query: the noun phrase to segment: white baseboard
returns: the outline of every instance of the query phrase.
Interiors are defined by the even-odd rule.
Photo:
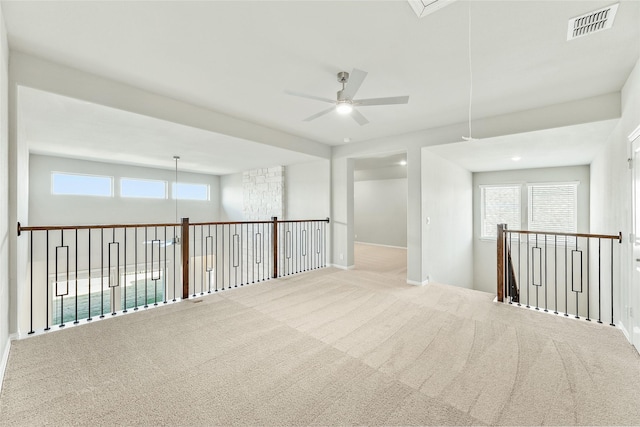
[[[408,248],[404,247],[389,245],[379,244],[366,242],[356,241],[353,242],[355,243],[365,245],[375,246],[393,248],[398,249],[402,249],[406,250]]]
[[[355,268],[355,266],[354,265],[346,266],[339,265],[335,264],[332,264],[329,266],[344,270],[351,270]]]
[[[423,286],[429,283],[429,279],[427,279],[421,282],[411,280],[407,280],[406,284],[417,286]]]
[[[629,333],[622,322],[620,320],[617,325],[618,328],[621,329],[627,340],[631,343],[631,337]]]
[[[7,365],[12,340],[10,337],[7,341],[6,345],[5,350],[0,361],[0,392],[2,389],[3,381],[5,372]]]

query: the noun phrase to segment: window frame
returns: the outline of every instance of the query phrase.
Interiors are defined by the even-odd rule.
[[[480,240],[496,240],[498,236],[488,235],[485,234],[485,188],[517,188],[519,192],[519,198],[518,202],[519,212],[519,229],[522,229],[523,223],[522,219],[523,215],[522,196],[522,187],[525,183],[505,183],[501,184],[479,184],[480,194]]]
[[[50,194],[53,196],[94,197],[107,198],[111,198],[115,197],[114,186],[114,176],[70,172],[56,171],[51,171],[50,176]],[[55,175],[78,176],[100,178],[105,178],[109,179],[110,183],[110,194],[108,195],[97,194],[67,193],[55,192],[55,186],[54,179]]]
[[[157,200],[168,200],[168,183],[166,180],[148,179],[142,178],[120,177],[119,182],[119,197],[126,199],[134,199]],[[146,196],[137,196],[123,195],[122,189],[124,180],[135,181],[151,182],[158,183],[162,183],[164,186],[164,197]]]
[[[209,202],[211,197],[211,192],[210,185],[206,183],[200,183],[178,182],[172,182],[171,189],[171,196],[172,200],[186,201],[205,202]],[[177,187],[182,185],[191,186],[203,186],[206,190],[206,199],[194,198],[177,198]]]

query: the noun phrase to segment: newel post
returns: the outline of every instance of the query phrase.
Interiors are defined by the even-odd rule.
[[[181,229],[181,243],[182,265],[182,299],[189,299],[189,218],[182,218]]]
[[[497,224],[497,301],[502,302],[504,301],[504,282],[505,276],[504,272],[505,250],[505,234],[506,224]]]
[[[277,217],[273,216],[272,219],[272,239],[273,261],[273,267],[272,278],[278,278],[278,222]]]

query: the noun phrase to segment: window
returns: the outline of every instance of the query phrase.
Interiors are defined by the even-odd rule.
[[[209,200],[209,186],[205,184],[174,183],[172,187],[172,193],[174,199],[187,200],[200,200],[204,201]]]
[[[481,238],[497,238],[497,224],[504,223],[510,229],[517,230],[521,228],[521,185],[502,185],[498,186],[481,186]]]
[[[57,195],[77,195],[92,196],[113,197],[113,178],[108,176],[85,175],[56,172],[52,172],[52,194]]]
[[[578,182],[567,183],[531,184],[528,185],[528,229],[532,231],[547,231],[567,233],[577,233],[577,192]]]
[[[122,178],[120,181],[120,197],[144,198],[166,199],[167,195],[167,185],[166,181],[150,180],[127,178]]]

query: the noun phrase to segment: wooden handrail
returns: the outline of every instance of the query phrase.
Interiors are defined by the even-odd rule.
[[[37,231],[60,230],[72,230],[95,229],[128,228],[159,227],[178,227],[184,225],[181,223],[151,223],[129,224],[105,224],[83,225],[63,225],[41,226],[23,226],[18,221],[17,228],[17,234],[20,235],[22,231]],[[273,220],[265,221],[238,221],[216,222],[198,222],[196,223],[190,222],[189,225],[201,226],[206,225],[228,225],[251,224],[272,224]],[[315,222],[330,222],[329,218],[323,219],[297,220],[277,220],[278,223],[292,223]]]
[[[573,233],[551,232],[534,231],[522,230],[516,230],[504,229],[504,233],[515,234],[540,235],[548,235],[563,236],[574,237],[597,238],[619,240],[619,243],[622,243],[622,231],[617,235],[592,234],[584,233]]]

